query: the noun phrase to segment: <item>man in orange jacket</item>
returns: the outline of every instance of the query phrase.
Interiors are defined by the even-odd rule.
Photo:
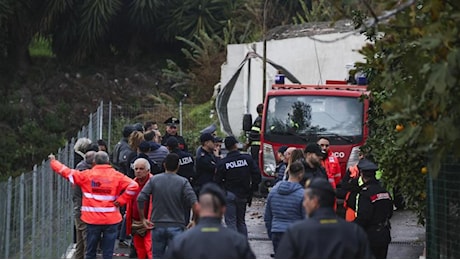
[[[113,258],[113,251],[118,231],[117,228],[122,217],[119,211],[119,207],[126,204],[128,200],[134,196],[139,186],[136,182],[128,177],[112,168],[109,162],[109,156],[105,151],[100,151],[95,154],[95,164],[93,168],[81,172],[77,170],[71,169],[55,159],[53,154],[49,154],[50,164],[52,169],[72,183],[81,187],[83,195],[82,199],[81,216],[81,220],[87,224],[86,249],[85,258],[96,258],[97,245],[102,236],[101,245],[104,259]]]
[[[152,247],[151,230],[144,227],[143,223],[140,219],[137,203],[138,194],[153,175],[150,172],[150,163],[145,158],[137,158],[133,164],[133,168],[135,176],[134,180],[138,183],[139,187],[134,197],[129,200],[126,209],[126,233],[132,235],[133,239],[134,247],[136,251],[138,259],[149,259],[153,258],[151,248]],[[150,209],[151,197],[149,201],[144,202],[144,214],[150,218]]]
[[[320,137],[317,142],[318,145],[320,145],[322,150],[326,152],[326,157],[321,160],[322,167],[323,166],[326,170],[326,174],[327,172],[328,179],[334,189],[336,188],[336,187],[340,182],[342,177],[341,174],[341,169],[339,161],[337,157],[333,155],[333,153],[330,148],[330,142],[328,138],[326,137]]]

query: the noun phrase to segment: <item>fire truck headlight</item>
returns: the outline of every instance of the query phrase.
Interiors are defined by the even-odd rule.
[[[263,168],[266,174],[271,176],[275,176],[276,164],[275,154],[274,154],[273,150],[273,146],[270,144],[263,144]]]

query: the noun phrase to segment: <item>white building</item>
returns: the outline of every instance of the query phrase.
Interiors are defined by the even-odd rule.
[[[282,66],[303,84],[325,84],[325,80],[344,80],[348,78],[348,70],[357,61],[364,62],[363,56],[358,52],[366,42],[366,37],[353,30],[351,21],[339,21],[333,26],[329,23],[311,23],[300,25],[278,27],[268,33],[266,45],[266,59]],[[251,113],[254,120],[257,115],[256,105],[263,102],[263,58],[251,58],[243,66],[232,91],[226,94],[224,89],[240,66],[248,53],[254,52],[261,56],[263,55],[263,42],[249,44],[233,44],[227,46],[227,59],[221,69],[221,84],[222,88],[217,101],[217,107],[223,131],[238,136],[242,134],[242,119],[244,114]],[[273,66],[266,64],[266,91],[270,90],[277,72]],[[224,102],[223,95],[229,95],[226,110],[221,108]]]

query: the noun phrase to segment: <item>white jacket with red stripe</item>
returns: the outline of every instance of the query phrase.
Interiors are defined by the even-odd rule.
[[[83,171],[74,170],[68,167],[56,160],[51,160],[50,164],[52,169],[59,174],[67,179],[73,184],[80,186],[83,194],[82,199],[81,216],[81,220],[88,224],[101,225],[106,225],[119,223],[122,219],[119,209],[114,203],[116,201],[121,205],[125,205],[129,199],[135,195],[139,185],[132,179],[117,171],[108,164],[96,165],[91,169]]]

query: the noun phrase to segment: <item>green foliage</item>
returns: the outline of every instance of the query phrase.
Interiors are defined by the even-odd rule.
[[[33,57],[53,57],[53,53],[51,47],[50,41],[43,37],[37,36],[33,38],[29,48],[30,55]]]
[[[361,51],[367,59],[367,63],[359,64],[359,68],[369,72],[371,79],[369,87],[373,94],[373,103],[371,113],[372,119],[369,124],[373,132],[368,144],[372,148],[384,172],[383,176],[386,183],[401,188],[409,206],[417,210],[421,221],[426,207],[425,179],[422,168],[428,166],[428,172],[432,177],[437,178],[441,164],[448,154],[453,154],[452,158],[458,160],[460,156],[460,134],[458,130],[460,119],[459,67],[460,63],[459,40],[460,9],[455,4],[439,0],[421,1],[407,9],[402,10],[386,23],[379,24],[376,28],[380,35],[368,35],[376,40],[374,44],[365,46]],[[391,6],[397,6],[397,1],[376,1]],[[394,130],[397,124],[399,131]]]

